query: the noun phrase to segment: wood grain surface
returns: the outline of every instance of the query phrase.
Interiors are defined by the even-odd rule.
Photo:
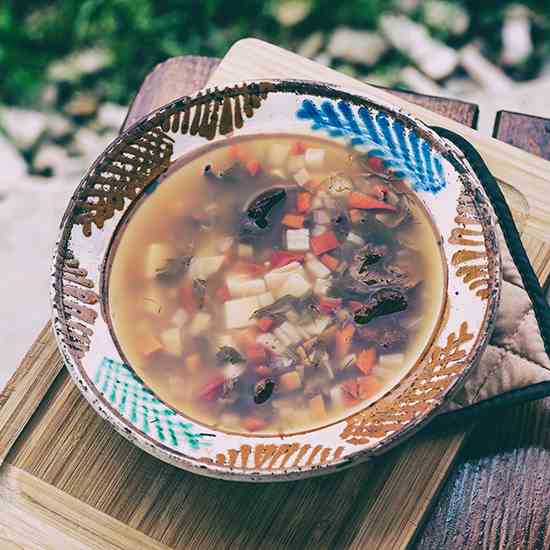
[[[464,434],[439,431],[420,435],[410,442],[375,462],[325,478],[266,486],[223,482],[198,477],[164,464],[131,445],[95,414],[64,371],[57,378],[7,459],[14,466],[80,501],[173,548],[225,548],[231,544],[244,548],[405,548],[445,476],[463,440]],[[127,124],[143,115],[140,109],[150,110],[176,97],[190,93],[203,82],[188,73],[199,68],[204,79],[217,61],[194,59],[174,59],[159,66],[149,77],[132,105]],[[477,107],[457,102],[455,114],[451,104],[438,101],[433,104],[463,123],[473,124]],[[165,70],[178,75],[178,81],[161,76]]]
[[[434,506],[433,511],[414,546],[415,550],[438,550],[444,548],[467,550],[498,550],[518,549],[541,550],[550,548],[550,397],[506,410],[496,411],[481,419],[464,446],[456,465]],[[494,132],[495,137],[550,160],[550,120],[503,111],[498,114]],[[545,243],[538,243],[548,261],[548,247],[542,248]],[[536,239],[532,238],[528,242],[532,251],[536,245]],[[518,181],[518,189],[522,190],[522,184]],[[536,265],[542,261],[539,254]]]

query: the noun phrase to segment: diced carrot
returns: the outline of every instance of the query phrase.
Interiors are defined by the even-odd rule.
[[[294,229],[298,229],[303,228],[304,224],[304,216],[296,214],[287,213],[283,218],[281,223],[286,226]]]
[[[272,369],[269,367],[265,365],[259,365],[254,368],[254,370],[258,375],[263,376],[270,376],[272,373]]]
[[[279,381],[279,386],[283,389],[288,391],[292,391],[296,390],[301,387],[302,383],[301,384],[301,379],[299,375],[296,371],[291,371],[293,372],[288,372],[280,376]]]
[[[276,250],[271,254],[270,261],[271,267],[272,269],[282,267],[290,263],[295,261],[299,262],[303,262],[305,258],[305,253],[296,253],[292,252],[280,251]]]
[[[376,363],[376,349],[373,347],[364,349],[357,355],[357,360],[356,364],[359,369],[363,374],[367,375],[371,372],[374,367]]]
[[[200,367],[200,354],[196,353],[193,354],[188,356],[187,356],[184,361],[186,369],[192,373],[196,373],[199,371]]]
[[[267,422],[263,419],[259,417],[251,416],[244,419],[242,423],[243,427],[249,432],[256,432],[261,430],[267,426]]]
[[[327,267],[333,271],[337,269],[339,265],[339,261],[335,258],[329,254],[325,254],[320,257],[320,261]]]
[[[334,232],[330,231],[326,231],[320,235],[311,237],[310,242],[311,248],[315,255],[319,256],[339,246],[339,243]]]
[[[188,285],[180,288],[179,293],[180,302],[182,306],[188,313],[193,314],[197,312],[198,308],[194,295],[193,291],[192,286]]]
[[[379,173],[384,172],[384,161],[381,157],[373,156],[369,156],[367,159],[367,164],[371,170],[372,170]]]
[[[263,264],[243,261],[241,260],[236,263],[234,267],[234,271],[242,273],[246,273],[250,275],[262,275],[265,271],[265,267]]]
[[[258,160],[254,159],[254,160],[247,161],[245,165],[246,169],[251,176],[255,176],[259,172],[261,168],[261,164]]]
[[[347,355],[350,349],[354,333],[355,333],[355,328],[352,323],[348,323],[336,333],[336,351],[339,357],[343,357]]]
[[[240,347],[244,348],[254,346],[256,343],[256,339],[258,335],[258,330],[254,327],[249,327],[239,331],[236,337],[237,342]]]
[[[323,296],[319,296],[319,309],[325,313],[329,313],[335,310],[342,305],[342,298],[334,298]]]
[[[358,223],[362,220],[364,215],[360,210],[356,209],[352,209],[350,210],[349,211],[349,216],[352,223]]]
[[[163,346],[159,340],[153,335],[149,333],[147,333],[140,336],[137,343],[139,351],[144,355],[148,357],[156,352],[161,350]]]
[[[273,319],[268,317],[264,317],[257,320],[257,323],[256,323],[258,327],[261,332],[268,332],[272,327],[274,323]]]
[[[363,308],[364,304],[358,301],[353,300],[349,300],[347,303],[353,313],[354,312],[358,311]]]
[[[289,152],[293,155],[299,155],[304,153],[306,149],[305,145],[302,142],[298,141],[294,141]]]
[[[319,394],[309,400],[309,407],[311,415],[314,419],[322,419],[326,417],[326,410],[322,394]]]
[[[248,347],[245,352],[246,357],[250,363],[262,363],[266,361],[268,357],[268,353],[266,348],[259,344],[255,344]]]
[[[380,384],[376,378],[372,376],[362,376],[357,378],[358,392],[358,397],[363,400],[369,398],[380,390]]]
[[[216,292],[216,296],[225,302],[225,301],[229,300],[230,296],[230,293],[228,288],[227,285],[223,285],[222,287],[218,288]]]
[[[201,388],[198,394],[199,399],[207,401],[212,401],[216,399],[221,396],[225,379],[222,375],[216,375],[207,383]]]
[[[303,213],[307,212],[311,207],[311,194],[308,192],[298,192],[296,203],[298,212]]]
[[[386,210],[394,212],[396,211],[396,207],[390,204],[376,199],[370,196],[360,192],[350,192],[348,196],[348,206],[355,209],[374,210]]]

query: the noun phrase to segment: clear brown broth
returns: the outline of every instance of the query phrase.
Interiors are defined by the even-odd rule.
[[[294,350],[311,337],[306,331],[299,342],[285,347],[292,349],[292,365],[268,348],[254,342],[261,333],[255,320],[251,327],[227,329],[224,314],[224,298],[219,297],[229,275],[246,267],[244,280],[262,279],[265,273],[249,275],[250,263],[268,273],[272,251],[285,248],[280,220],[283,213],[295,213],[296,193],[305,191],[291,177],[301,163],[299,154],[289,154],[282,164],[275,163],[274,145],[296,146],[297,136],[247,137],[210,146],[199,156],[180,165],[134,210],[111,253],[111,267],[108,275],[109,309],[115,335],[123,356],[149,388],[168,404],[197,421],[232,432],[288,433],[321,427],[358,411],[384,394],[415,364],[427,346],[439,320],[444,294],[444,275],[440,251],[433,227],[418,199],[398,182],[382,182],[389,190],[407,194],[411,202],[412,219],[390,232],[397,241],[414,249],[415,269],[420,283],[407,293],[408,305],[406,311],[381,316],[363,326],[353,323],[353,312],[347,299],[333,313],[317,313],[340,331],[349,323],[355,327],[348,356],[356,355],[355,361],[343,367],[344,358],[337,355],[335,336],[323,342],[323,351],[328,354],[330,369],[308,357],[308,367]],[[252,257],[239,257],[237,243],[238,215],[257,193],[284,182],[288,196],[273,228],[261,241],[252,242]],[[305,147],[325,150],[323,168],[306,168],[314,182],[324,182],[316,188],[308,182],[312,197],[325,188],[328,177],[336,172],[350,177],[360,190],[369,192],[382,181],[372,174],[365,178],[365,166],[351,149],[325,140],[300,136],[299,141]],[[224,256],[222,267],[206,278],[206,293],[202,309],[197,309],[197,293],[192,291],[191,275],[202,272],[194,268],[181,275],[164,278],[157,275],[168,264],[161,259],[191,256],[198,258]],[[203,173],[208,164],[216,174],[234,165],[237,145],[241,165],[253,159],[260,162],[262,175],[239,177],[236,181],[212,183]],[[359,336],[364,326],[379,330],[397,324],[407,335],[406,343],[387,347]],[[244,361],[221,363],[215,353],[228,344],[238,351]],[[367,375],[357,367],[357,356],[372,347],[376,358]],[[313,289],[304,296],[317,304],[321,290],[315,287],[316,278],[309,269],[300,272]],[[268,378],[273,392],[261,405],[253,402]],[[154,242],[164,248],[155,266],[147,256]],[[194,337],[193,320],[209,315],[207,326]],[[337,195],[337,208],[326,212],[333,214],[346,209],[344,195]],[[348,251],[359,244],[347,243],[327,253],[338,259],[340,247]],[[236,242],[225,252],[220,251],[221,242],[230,237]],[[292,321],[285,317],[292,328],[304,324],[304,316]],[[284,320],[278,315],[269,333]],[[182,301],[180,288],[187,287],[186,299]],[[269,174],[275,170],[281,170],[276,181]],[[328,280],[338,278],[332,270]],[[295,371],[293,377],[281,377]],[[227,382],[220,386],[221,377]]]

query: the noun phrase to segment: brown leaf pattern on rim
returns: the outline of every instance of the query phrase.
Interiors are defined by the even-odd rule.
[[[200,459],[202,463],[213,464],[227,468],[235,468],[245,470],[265,470],[269,471],[295,468],[300,467],[320,466],[336,462],[340,459],[344,450],[341,446],[334,449],[320,445],[293,443],[277,445],[271,444],[266,445],[260,444],[253,447],[246,444],[241,445],[239,449],[231,449],[217,454],[215,459],[204,457]]]
[[[470,198],[463,194],[459,200],[455,222],[459,225],[452,230],[448,243],[468,247],[455,252],[451,259],[451,264],[456,268],[456,275],[463,279],[464,283],[483,300],[487,300],[490,293],[490,281],[488,257],[485,250],[485,243],[482,227],[477,218]]]
[[[464,367],[462,360],[466,357],[466,352],[462,348],[463,344],[473,339],[474,335],[468,332],[468,326],[466,321],[461,324],[457,336],[454,331],[448,335],[446,345],[442,347],[435,345],[429,355],[427,360],[419,369],[412,383],[398,396],[392,396],[390,400],[383,399],[359,414],[346,419],[346,426],[340,435],[341,438],[354,445],[363,445],[374,439],[381,438],[392,432],[400,431],[421,414],[433,408],[434,403],[441,399],[445,391],[462,371]]]
[[[87,278],[88,274],[87,270],[81,268],[79,261],[68,251],[64,260],[58,257],[56,266],[57,270],[55,297],[56,309],[60,310],[57,304],[62,303],[62,314],[58,330],[61,335],[61,340],[67,347],[74,360],[79,364],[81,360],[90,347],[90,343],[93,333],[92,329],[98,314],[94,308],[90,307],[98,303],[99,297],[93,290],[94,285],[93,281]]]

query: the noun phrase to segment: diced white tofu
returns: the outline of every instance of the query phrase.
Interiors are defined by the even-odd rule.
[[[185,325],[188,320],[189,316],[187,312],[183,309],[182,308],[178,308],[172,317],[172,323],[176,326],[180,328]]]
[[[302,168],[297,172],[293,175],[294,179],[299,186],[302,187],[306,185],[311,179],[311,177],[309,173],[306,168]]]
[[[303,155],[291,155],[288,159],[287,165],[287,169],[290,174],[293,174],[299,171],[305,167],[305,161]]]
[[[270,333],[262,333],[256,338],[256,342],[269,349],[276,355],[281,355],[286,351],[286,347],[277,337]]]
[[[309,249],[309,229],[289,229],[286,233],[286,241],[287,249],[293,251],[304,251]]]
[[[164,352],[170,355],[175,356],[180,356],[182,353],[182,344],[180,331],[180,327],[173,327],[165,330],[161,333],[159,337],[163,347]]]
[[[331,220],[331,218],[328,212],[324,209],[318,209],[313,212],[313,221],[317,224],[329,224]]]
[[[261,294],[267,292],[266,284],[263,278],[252,279],[241,276],[230,276],[226,278],[226,282],[231,298],[241,298]]]
[[[404,354],[400,353],[394,353],[392,354],[384,354],[379,356],[379,363],[381,367],[386,368],[399,368],[403,366],[404,360]]]
[[[297,297],[301,297],[311,290],[311,285],[303,275],[299,273],[292,273],[288,278],[281,288],[277,291],[277,297],[281,297],[287,295],[289,295]]]
[[[265,293],[258,295],[257,298],[261,307],[265,307],[270,305],[274,303],[274,298],[271,292],[265,292]]]
[[[219,252],[224,253],[228,251],[234,243],[234,239],[231,237],[223,237],[218,241],[217,246]]]
[[[325,150],[318,148],[308,148],[305,152],[304,157],[305,163],[307,167],[313,170],[320,170],[323,168],[325,159]]]
[[[244,258],[252,258],[254,254],[254,250],[252,246],[251,245],[243,244],[239,244],[238,247],[238,253],[239,257]]]
[[[328,226],[326,225],[315,225],[311,230],[311,236],[318,236],[324,233],[328,230]]]
[[[212,256],[194,257],[191,261],[188,273],[191,280],[192,279],[206,279],[218,271],[221,267],[226,257],[220,254],[219,256]]]
[[[306,271],[316,278],[325,278],[331,275],[330,269],[317,259],[317,257],[312,254],[308,253],[305,259],[305,267]]]
[[[257,296],[251,296],[249,297],[236,299],[227,301],[224,305],[225,325],[227,329],[242,328],[253,325],[256,321],[251,318],[254,312],[261,307]]]
[[[285,143],[274,143],[269,146],[267,156],[267,162],[268,166],[276,168],[285,165],[290,151],[290,145]]]
[[[210,326],[211,322],[211,315],[204,312],[198,312],[195,316],[191,322],[189,328],[189,333],[193,336],[197,336],[206,331],[207,331]]]
[[[326,295],[330,287],[331,282],[327,279],[317,279],[314,285],[313,291],[315,294],[322,295]]]
[[[166,267],[168,260],[176,257],[177,255],[175,250],[171,244],[162,242],[163,243],[153,243],[148,246],[145,252],[144,259],[144,278],[151,279],[157,275],[159,271]]]
[[[355,245],[359,246],[363,246],[365,243],[364,239],[360,236],[353,232],[349,232],[346,238],[347,241]]]
[[[285,283],[291,273],[295,272],[304,273],[302,265],[298,262],[294,261],[282,267],[272,270],[264,275],[264,279],[269,290],[274,293]]]

